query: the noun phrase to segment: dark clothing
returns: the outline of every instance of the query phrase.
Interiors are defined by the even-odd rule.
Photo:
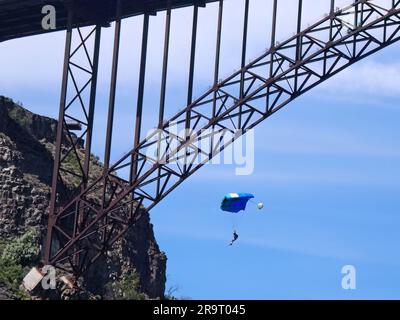
[[[238,238],[239,237],[237,233],[236,232],[235,230],[233,234],[233,239],[230,244],[231,247],[233,244]]]

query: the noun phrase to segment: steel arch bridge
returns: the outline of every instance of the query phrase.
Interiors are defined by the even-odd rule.
[[[48,232],[43,262],[67,270],[78,276],[84,272],[137,222],[145,210],[150,210],[196,171],[240,137],[298,97],[351,65],[400,40],[400,0],[353,0],[351,4],[341,9],[336,7],[335,0],[330,0],[330,12],[313,25],[303,28],[303,0],[293,1],[297,11],[297,27],[295,35],[280,43],[277,42],[277,18],[280,2],[273,0],[271,9],[272,15],[270,48],[247,64],[248,25],[251,18],[249,11],[251,0],[244,0],[243,32],[240,69],[223,80],[219,80],[224,5],[231,0],[202,1],[166,0],[146,0],[140,1],[124,0],[96,2],[92,1],[24,1],[0,0],[1,16],[8,10],[20,14],[18,28],[9,29],[9,23],[0,23],[0,39],[5,40],[44,32],[34,22],[41,17],[29,14],[25,19],[22,13],[49,3],[61,8],[60,29],[66,30],[66,43],[51,202],[48,220]],[[143,26],[137,107],[133,149],[113,164],[110,160],[116,98],[122,23],[124,18],[143,14]],[[165,103],[170,44],[171,18],[175,8],[192,6],[193,12],[186,107],[169,119],[165,117]],[[103,174],[89,183],[91,145],[92,145],[101,34],[102,27],[114,21],[114,44],[106,135]],[[161,78],[160,101],[156,128],[150,136],[142,137],[142,120],[144,101],[147,51],[149,34],[149,16],[166,10],[163,64]],[[210,2],[218,2],[214,80],[210,89],[197,99],[193,99],[195,65],[199,8]],[[69,192],[63,187],[65,176],[72,176],[81,182],[76,190]],[[78,169],[72,172],[64,164],[71,156],[77,161]],[[85,65],[75,59],[80,51],[87,57]],[[79,116],[71,110],[73,104],[79,104]],[[90,25],[91,31],[85,35],[80,29]],[[77,73],[86,77],[82,85],[77,79]],[[125,170],[129,170],[129,178],[123,178]],[[74,138],[76,130],[80,132],[78,139]],[[176,134],[183,129],[184,135]],[[67,147],[63,142],[69,140]],[[85,142],[82,150],[81,141]]]

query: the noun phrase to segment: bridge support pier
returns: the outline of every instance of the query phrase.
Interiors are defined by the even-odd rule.
[[[81,28],[75,28],[74,24],[75,14],[73,6],[69,8],[61,92],[53,171],[52,188],[48,221],[48,231],[44,254],[44,264],[51,264],[52,251],[78,234],[84,219],[84,209],[78,204],[76,209],[64,223],[65,230],[56,225],[58,218],[58,209],[62,200],[71,197],[76,190],[83,190],[87,187],[89,179],[94,117],[95,109],[100,48],[101,36],[101,24],[91,27],[88,33],[84,33]],[[72,255],[73,265],[79,265],[79,255]],[[70,168],[71,163],[79,169],[73,173]],[[72,270],[73,273],[79,270]]]

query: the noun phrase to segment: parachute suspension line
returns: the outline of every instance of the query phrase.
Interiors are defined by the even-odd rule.
[[[235,220],[235,216],[232,215],[230,218],[231,220],[232,228],[232,232],[236,230],[237,230],[237,224]]]

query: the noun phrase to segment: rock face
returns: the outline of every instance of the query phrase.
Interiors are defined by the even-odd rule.
[[[6,98],[0,96],[0,242],[20,236],[32,227],[40,228],[42,236],[41,242],[43,243],[50,196],[50,185],[52,170],[54,144],[57,121],[30,112]],[[145,213],[140,221],[120,240],[116,244],[113,250],[94,265],[86,280],[87,285],[86,289],[92,294],[102,296],[106,286],[110,282],[134,271],[138,272],[140,279],[140,290],[151,298],[162,298],[165,290],[166,274],[166,255],[161,252],[155,239],[149,215]],[[9,294],[0,286],[0,299],[6,297],[10,298],[13,294]]]

